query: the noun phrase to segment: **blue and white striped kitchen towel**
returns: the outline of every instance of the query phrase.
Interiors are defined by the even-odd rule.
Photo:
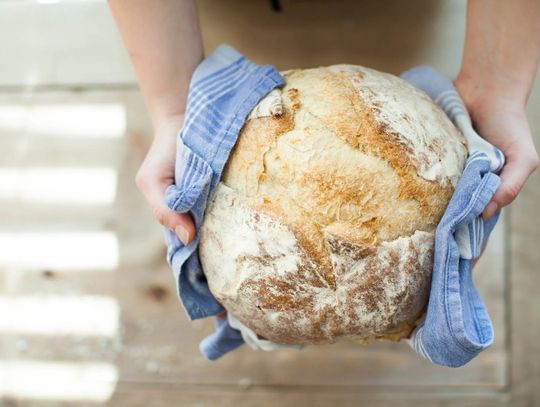
[[[500,211],[485,222],[480,215],[493,196],[500,182],[499,174],[504,164],[504,157],[502,152],[480,137],[473,128],[470,117],[461,99],[450,80],[431,67],[421,66],[403,73],[401,77],[428,94],[445,112],[466,138],[468,145],[468,157],[465,168],[442,218],[436,230],[433,273],[428,307],[425,317],[412,333],[409,343],[417,353],[433,363],[451,367],[458,367],[467,363],[490,345],[494,337],[492,324],[486,309],[472,281],[472,261],[479,256],[487,239],[498,219]]]
[[[485,222],[479,216],[499,185],[498,173],[504,163],[503,155],[474,132],[467,112],[449,80],[431,68],[421,67],[404,73],[403,77],[414,85],[427,92],[445,111],[467,138],[469,145],[469,156],[466,167],[436,232],[433,276],[430,298],[426,317],[409,339],[415,351],[434,363],[450,366],[459,366],[469,361],[493,341],[492,326],[484,306],[473,285],[471,277],[471,261],[478,256],[500,213]],[[164,229],[168,246],[167,259],[175,275],[179,297],[190,320],[218,314],[223,309],[209,291],[198,257],[199,232],[205,207],[220,178],[222,170],[248,114],[267,93],[284,82],[274,67],[254,65],[229,46],[220,46],[198,66],[191,81],[184,126],[177,138],[176,183],[168,188],[165,195],[166,204],[173,210],[191,213],[197,233],[193,241],[186,247],[169,229]],[[209,359],[216,359],[244,343],[241,334],[225,320],[216,321],[216,332],[201,342],[200,350]]]
[[[200,264],[197,250],[205,207],[220,179],[222,171],[247,116],[264,96],[277,87],[283,85],[283,79],[272,66],[254,64],[228,45],[221,45],[198,66],[192,77],[189,89],[184,125],[177,137],[177,149],[175,173],[175,183],[165,190],[165,202],[170,209],[180,212],[190,212],[196,231],[195,237],[186,247],[173,232],[164,228],[165,237],[168,246],[167,259],[174,273],[178,295],[185,310],[191,320],[214,315],[224,310],[211,293]],[[227,320],[221,320],[216,323],[217,332],[201,343],[200,350],[208,359],[215,359],[244,343],[240,332],[230,327]]]

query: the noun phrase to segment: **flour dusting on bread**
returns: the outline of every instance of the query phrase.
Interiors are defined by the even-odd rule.
[[[219,183],[205,212],[199,248],[199,256],[212,293],[236,318],[259,335],[277,343],[290,344],[330,343],[348,336],[368,341],[381,338],[396,340],[408,336],[427,304],[433,257],[434,232],[452,194],[466,157],[465,141],[462,135],[428,97],[399,78],[362,67],[337,64],[333,67],[284,71],[285,86],[270,93],[250,114],[231,153]]]

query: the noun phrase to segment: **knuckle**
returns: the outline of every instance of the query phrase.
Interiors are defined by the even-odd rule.
[[[521,189],[520,185],[514,184],[509,184],[511,185],[506,185],[501,194],[503,200],[504,200],[503,204],[507,204],[510,203],[515,200],[519,193]]]
[[[165,208],[161,207],[155,207],[153,210],[153,215],[156,220],[161,224],[166,227],[165,222],[166,224],[167,215],[167,211]]]

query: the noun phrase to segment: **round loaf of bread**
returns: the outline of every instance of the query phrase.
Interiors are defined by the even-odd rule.
[[[425,94],[398,77],[359,66],[336,65],[328,67],[282,72],[286,85],[269,93],[249,115],[226,165],[221,179],[206,209],[200,236],[199,255],[210,289],[218,301],[241,322],[262,337],[279,344],[311,344],[330,343],[344,337],[370,341],[376,339],[400,339],[408,336],[423,313],[427,304],[433,262],[434,232],[462,172],[466,156],[466,141],[440,108]]]

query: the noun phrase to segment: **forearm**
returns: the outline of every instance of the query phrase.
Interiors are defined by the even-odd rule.
[[[540,57],[540,0],[469,0],[468,4],[466,37],[461,70],[456,79],[455,86],[466,104],[474,125],[482,137],[500,149],[505,154],[505,165],[500,174],[500,185],[483,213],[484,218],[489,218],[499,209],[511,203],[518,195],[530,174],[538,167],[539,161],[532,138],[526,115],[526,105],[536,74]]]
[[[461,70],[457,80],[467,91],[466,99],[474,99],[474,95],[498,92],[513,101],[525,107],[536,74],[540,57],[540,0],[468,0],[466,37]]]
[[[156,128],[172,120],[183,117],[185,109],[188,88],[192,73],[203,57],[203,49],[195,1],[191,0],[162,0],[158,1],[138,0],[108,0],[111,10],[135,70],[138,80],[151,120]]]

